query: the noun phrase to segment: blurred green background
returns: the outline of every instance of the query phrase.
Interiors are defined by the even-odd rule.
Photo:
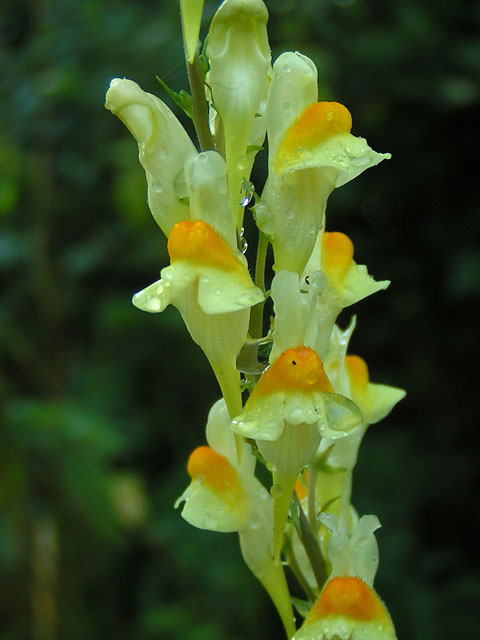
[[[0,277],[3,285],[0,313],[0,640],[164,640],[260,640],[282,638],[282,629],[262,589],[241,562],[237,537],[192,529],[171,506],[188,482],[185,465],[189,452],[204,441],[205,418],[219,391],[201,352],[190,340],[174,308],[159,315],[144,314],[130,305],[131,294],[154,280],[167,261],[165,241],[146,208],[144,175],[138,163],[136,144],[121,123],[102,107],[110,78],[128,76],[169,102],[155,78],[158,73],[175,91],[186,87],[177,1],[3,0],[0,6],[2,41],[0,53]],[[269,3],[272,55],[292,48],[312,56],[319,68],[320,98],[342,101],[353,112],[354,134],[365,136],[375,150],[392,152],[393,158],[332,194],[327,226],[351,235],[358,259],[379,279],[391,278],[391,288],[357,305],[358,322],[351,349],[368,359],[372,380],[407,388],[408,396],[386,421],[368,431],[355,476],[354,501],[361,513],[376,513],[384,525],[378,536],[382,561],[375,585],[390,607],[400,639],[478,638],[479,431],[476,347],[480,285],[478,170],[478,125],[480,113],[480,3],[469,0],[278,0]],[[207,1],[202,38],[217,3]],[[352,309],[340,319],[345,327]]]

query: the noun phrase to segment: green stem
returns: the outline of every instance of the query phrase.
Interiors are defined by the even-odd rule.
[[[259,231],[259,235],[257,251],[257,255],[255,271],[255,283],[266,295],[265,282],[265,272],[266,256],[269,242],[266,235]],[[264,302],[260,302],[252,308],[251,312],[249,329],[250,335],[254,338],[260,338],[263,334],[263,316]]]
[[[316,597],[314,592],[308,583],[299,566],[295,557],[291,541],[289,541],[284,547],[284,551],[288,564],[294,575],[296,579],[306,595],[310,602],[315,603]]]
[[[297,530],[308,557],[319,589],[322,589],[327,577],[326,572],[326,565],[320,549],[319,543],[317,537],[312,530],[299,501],[295,493],[293,498],[297,501],[298,507],[300,530]]]
[[[317,512],[316,499],[316,470],[313,464],[309,469],[308,486],[308,518],[310,526],[315,534],[317,534],[318,530]]]
[[[195,128],[202,151],[211,150],[215,148],[214,142],[210,131],[207,100],[205,94],[203,73],[200,65],[198,51],[192,63],[186,62],[188,77],[192,96],[193,120]]]

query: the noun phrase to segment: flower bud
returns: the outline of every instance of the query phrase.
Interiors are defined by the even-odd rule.
[[[246,156],[253,122],[268,89],[270,65],[270,53],[266,27],[268,12],[262,0],[225,0],[213,18],[208,37],[207,55],[209,59],[210,68],[207,78],[207,83],[211,90],[213,106],[220,116],[223,127],[229,186],[229,196],[232,215],[238,227],[241,222],[241,210],[239,204],[242,179],[248,180],[252,164]]]
[[[171,110],[157,97],[142,90],[138,84],[130,80],[117,78],[112,80],[106,95],[105,107],[122,120],[137,141],[139,149],[139,160],[145,170],[148,187],[148,203],[154,219],[167,237],[176,223],[190,217],[188,206],[180,201],[188,195],[184,175],[185,162],[197,154],[196,150],[188,135]]]

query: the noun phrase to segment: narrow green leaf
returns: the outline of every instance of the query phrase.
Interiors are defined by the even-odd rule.
[[[165,82],[157,75],[156,78],[166,92],[176,105],[177,105],[185,112],[187,116],[193,119],[193,107],[192,98],[190,94],[182,89],[179,93],[172,91]]]

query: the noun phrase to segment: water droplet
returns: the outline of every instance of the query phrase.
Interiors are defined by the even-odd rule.
[[[240,240],[240,250],[242,254],[245,254],[248,248],[248,243],[245,238],[241,237]]]
[[[214,530],[218,527],[218,523],[216,519],[211,517],[212,516],[205,515],[203,523],[205,528],[210,530]]]
[[[245,155],[240,157],[237,164],[238,168],[242,171],[245,171],[249,166],[249,161],[247,156]]]
[[[249,526],[252,530],[257,530],[260,528],[261,524],[261,522],[259,521],[252,521]]]
[[[312,152],[304,147],[298,147],[297,150],[298,154],[300,158],[306,161],[310,160],[312,157]]]
[[[273,463],[269,462],[267,462],[266,467],[269,471],[273,472],[275,469],[275,467]]]
[[[283,67],[283,71],[286,73],[290,73],[291,71],[291,66],[288,64],[284,64]]]
[[[299,407],[295,407],[289,411],[288,416],[288,422],[295,425],[299,424],[304,421],[304,411],[302,407],[298,406]]]
[[[283,489],[280,485],[276,484],[274,484],[270,489],[271,496],[275,498],[280,497],[283,495]]]
[[[311,372],[307,374],[306,379],[307,383],[311,385],[315,384],[318,378],[316,373],[312,372]]]
[[[308,233],[311,234],[316,234],[317,230],[317,227],[314,225],[310,225],[308,228]]]
[[[161,307],[161,304],[158,298],[153,298],[153,297],[148,299],[145,303],[145,308],[147,308],[152,311],[159,311]]]
[[[286,219],[289,220],[293,220],[295,218],[295,214],[293,210],[289,210],[285,215]]]
[[[209,283],[210,279],[208,276],[201,276],[200,281],[205,284]]]
[[[221,290],[220,289],[216,289],[215,291],[215,295],[219,296],[221,294]]]
[[[251,306],[255,301],[255,297],[251,294],[245,294],[241,296],[240,296],[238,300],[238,303],[243,306]]]
[[[346,155],[344,154],[338,154],[333,157],[333,161],[336,162],[340,163],[344,163],[346,159]]]
[[[332,121],[335,117],[335,112],[333,111],[328,111],[326,115],[326,120],[328,121]]]
[[[246,207],[251,201],[254,195],[255,191],[254,185],[244,178],[242,182],[242,187],[240,193],[240,203],[239,201],[240,206]]]

